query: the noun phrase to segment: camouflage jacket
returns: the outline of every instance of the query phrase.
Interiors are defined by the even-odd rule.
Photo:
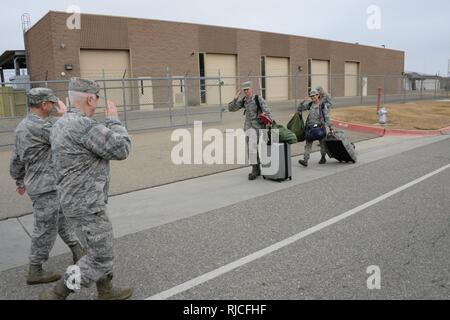
[[[245,114],[246,118],[245,119],[244,130],[246,131],[251,128],[258,129],[263,129],[264,125],[260,121],[258,117],[259,115],[258,111],[258,107],[255,101],[255,95],[249,100],[244,97],[240,99],[235,99],[231,102],[229,104],[228,108],[230,112],[234,112],[238,111],[243,108],[245,109]],[[258,96],[260,103],[262,111],[268,113],[269,116],[271,116],[270,111],[265,101],[262,97]]]
[[[10,163],[10,175],[15,180],[18,187],[26,186],[27,192],[30,196],[42,194],[56,190],[54,172],[52,164],[52,158],[50,142],[50,133],[52,129],[52,122],[48,119],[42,119],[33,113],[30,112],[25,119],[22,120],[15,131],[15,143]]]
[[[128,157],[131,147],[131,141],[126,130],[118,119],[106,119],[106,125],[101,124],[82,113],[79,109],[73,108],[55,123],[51,136],[51,141],[53,156],[57,179],[56,183],[62,209],[65,215],[69,217],[94,214],[105,210],[108,199],[110,176],[109,160],[124,160]]]
[[[327,104],[322,102],[321,107],[323,111],[323,117],[319,107],[313,107],[313,105],[312,101],[308,100],[303,100],[298,107],[298,112],[306,111],[310,111],[306,122],[308,124],[321,124],[330,127],[331,123],[330,119],[329,110]]]
[[[328,110],[330,110],[333,106],[332,100],[330,96],[327,94],[323,94],[325,95],[321,96],[321,101],[324,103]]]

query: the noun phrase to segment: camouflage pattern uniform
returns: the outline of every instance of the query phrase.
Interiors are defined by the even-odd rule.
[[[81,230],[86,239],[88,252],[77,264],[81,271],[81,286],[88,287],[100,280],[112,276],[113,268],[113,232],[111,223],[108,218],[106,208],[108,201],[108,196],[110,177],[110,160],[123,160],[128,157],[131,146],[131,141],[125,128],[117,118],[109,118],[104,125],[88,117],[77,108],[73,108],[55,123],[51,136],[52,148],[57,176],[57,188],[63,212],[70,221]],[[74,78],[69,85],[69,91],[95,94],[98,95],[100,88],[96,82]]]
[[[31,247],[29,260],[31,265],[41,265],[48,260],[50,252],[54,245],[58,233],[65,243],[70,247],[78,245],[79,241],[73,229],[68,223],[61,211],[56,191],[55,175],[52,163],[52,157],[49,137],[52,129],[52,122],[48,119],[42,119],[31,111],[21,122],[15,130],[15,144],[10,164],[10,175],[16,182],[17,187],[25,187],[28,194],[33,203],[34,217],[34,227],[31,242]],[[50,89],[38,88],[30,90],[28,97],[31,105],[37,105],[46,101],[57,102],[58,100]]]
[[[306,122],[306,125],[315,125],[313,124],[325,125],[326,127],[330,127],[331,123],[329,114],[329,110],[326,104],[322,102],[314,106],[312,101],[305,100],[300,103],[297,112],[309,111],[309,115]],[[304,158],[306,162],[309,160],[312,149],[313,141],[306,141],[305,147]],[[320,143],[320,151],[323,158],[327,152],[325,144],[325,139],[323,139],[319,141]],[[324,118],[322,121],[322,115],[319,107],[321,103],[322,107]]]
[[[251,129],[255,129],[258,138],[257,143],[259,142],[260,129],[265,129],[265,125],[261,123],[258,117],[260,113],[258,107],[256,103],[256,95],[254,95],[250,98],[244,97],[239,99],[235,99],[229,103],[228,108],[230,112],[236,112],[241,109],[245,109],[245,116],[244,131]],[[257,154],[257,164],[261,164],[260,163],[259,155],[257,151],[257,145],[253,144],[249,146],[249,139],[247,139],[247,147],[250,154]],[[264,99],[260,96],[258,96],[262,112],[267,113],[269,117],[271,117],[271,113]],[[243,88],[247,88],[251,86],[251,82],[247,82],[242,85]],[[254,157],[249,156],[250,159],[253,159]]]
[[[320,86],[316,88],[316,91],[318,91],[320,96],[321,102],[326,106],[328,110],[332,110],[331,109],[333,106],[332,100],[329,94],[326,93],[321,86]]]
[[[245,97],[239,99],[235,99],[231,102],[229,104],[228,108],[230,112],[234,112],[238,111],[243,108],[245,109],[245,115],[244,132],[251,128],[258,130],[259,129],[264,129],[265,127],[260,121],[258,117],[259,116],[258,107],[255,101],[256,95],[254,95],[249,99]],[[270,116],[270,111],[264,99],[260,96],[258,96],[262,111],[266,113]]]

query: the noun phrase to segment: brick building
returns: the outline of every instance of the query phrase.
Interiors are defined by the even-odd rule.
[[[360,45],[265,32],[183,23],[85,14],[81,14],[81,29],[72,30],[67,27],[68,13],[50,12],[27,31],[25,38],[28,57],[28,67],[31,80],[61,80],[76,76],[95,78],[128,78],[177,76],[208,77],[221,77],[225,85],[221,93],[224,102],[234,96],[239,80],[235,77],[262,76],[261,87],[265,96],[270,100],[284,100],[303,97],[309,88],[321,84],[335,96],[356,96],[362,94],[362,80],[365,75],[388,75],[402,77],[404,70],[404,52]],[[218,103],[218,94],[217,80],[195,79],[186,83],[189,105],[213,104]],[[138,95],[147,95],[145,99],[163,100],[166,93],[158,89],[158,81],[153,81],[151,92],[131,89],[127,94],[132,102],[143,98]],[[365,85],[365,94],[373,95],[380,84],[378,80],[370,78]],[[389,91],[401,90],[402,84],[394,81]],[[292,78],[295,74],[302,76],[293,83]],[[339,75],[332,79],[330,75]],[[137,80],[136,89],[140,86]],[[183,89],[183,83],[178,87]]]

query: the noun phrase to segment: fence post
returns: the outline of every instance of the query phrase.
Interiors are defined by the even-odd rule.
[[[125,127],[128,131],[127,118],[127,103],[126,96],[125,85],[125,81],[123,77],[121,83],[122,83],[122,87],[123,100],[124,114],[124,119]]]
[[[383,99],[383,105],[386,105],[387,103],[387,83],[386,85],[387,79],[387,75],[384,75],[383,88],[383,94],[384,92]]]
[[[187,77],[185,74],[184,79],[184,91],[185,109],[185,118],[186,124],[188,127],[189,123],[189,119],[188,104],[188,93],[187,95],[188,88]]]
[[[359,87],[360,88],[359,93],[361,97],[361,107],[364,103],[364,99],[363,95],[364,87],[363,80],[363,76],[361,73],[359,76],[359,80],[358,80],[360,84]]]
[[[404,76],[403,79],[403,103],[406,103],[406,94],[407,84],[407,80]]]
[[[425,99],[424,98],[424,91],[423,93],[424,89],[424,82],[425,81],[421,80],[421,90],[420,92],[421,96],[421,100]]]
[[[24,89],[25,93],[25,108],[28,116],[29,112],[30,114],[28,96],[25,90]],[[17,108],[16,99],[14,97],[14,106],[16,110]],[[14,93],[13,94],[14,96]]]
[[[298,109],[297,108],[298,102],[298,79],[299,73],[295,74],[297,75],[294,75],[293,83],[294,87],[293,93],[294,95],[294,110]]]
[[[107,105],[107,92],[106,87],[105,72],[103,68],[102,70],[103,83],[104,91],[105,107],[106,109]]]
[[[222,96],[222,87],[221,72],[219,68],[218,72],[219,80],[219,94],[220,112],[220,122],[223,122],[223,109],[224,111]]]
[[[437,78],[436,76],[435,83],[435,91],[434,98],[437,99]]]

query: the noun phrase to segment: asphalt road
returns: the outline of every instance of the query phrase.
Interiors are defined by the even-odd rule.
[[[167,298],[172,299],[421,299],[450,299],[450,168],[412,186],[290,244],[250,262],[239,265],[234,269],[197,285],[190,286]],[[349,211],[450,164],[450,138],[443,141],[278,192],[130,235],[117,239],[115,245],[116,257],[115,276],[117,285],[132,285],[135,289],[134,299],[146,299],[231,263]],[[46,286],[26,286],[24,280],[25,266],[0,273],[0,299],[35,299]],[[366,282],[370,275],[366,273],[368,266],[379,266],[381,273],[381,290],[368,290]],[[71,260],[68,254],[51,259],[48,265],[62,272]],[[74,299],[95,299],[95,289],[91,288],[69,298]]]

